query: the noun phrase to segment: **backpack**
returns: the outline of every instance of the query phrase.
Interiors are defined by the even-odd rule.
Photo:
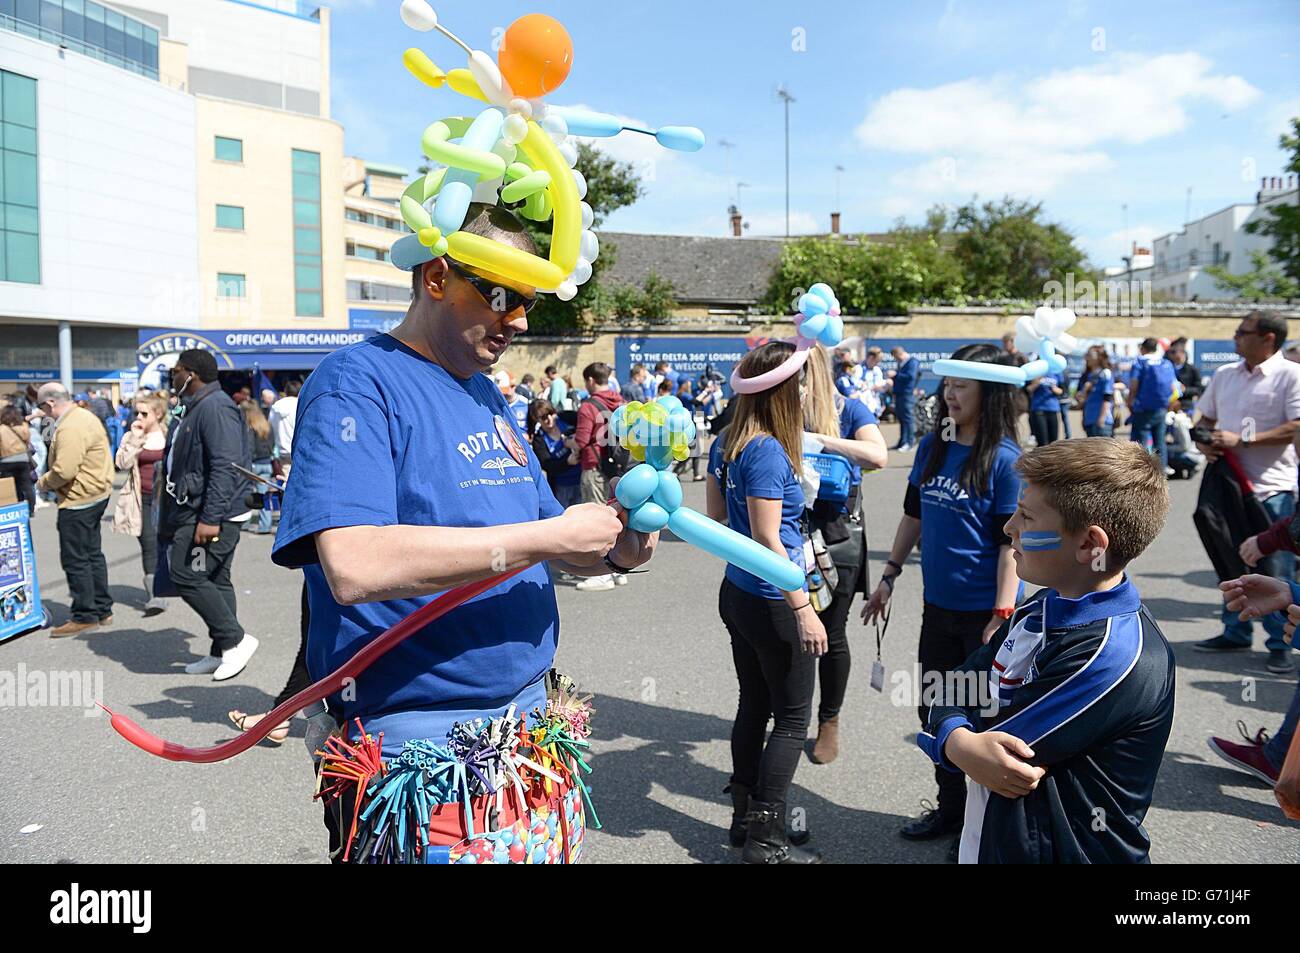
[[[609,434],[609,424],[612,413],[604,403],[594,398],[589,398],[582,403],[594,405],[604,424],[595,440],[599,471],[607,478],[620,476],[632,468],[633,462],[630,453],[616,441],[612,440]]]

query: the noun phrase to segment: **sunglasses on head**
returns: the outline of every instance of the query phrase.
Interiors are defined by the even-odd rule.
[[[525,314],[529,313],[538,301],[536,296],[530,296],[481,276],[469,272],[451,258],[445,258],[449,266],[458,276],[473,286],[486,303],[495,311],[506,315],[522,307]]]

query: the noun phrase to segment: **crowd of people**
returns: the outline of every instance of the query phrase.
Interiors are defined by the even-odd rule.
[[[242,531],[274,533],[273,561],[304,572],[299,649],[277,704],[334,668],[433,594],[498,573],[501,551],[526,570],[435,622],[400,655],[378,659],[360,680],[362,689],[310,712],[309,746],[382,737],[382,758],[399,759],[476,718],[489,725],[547,709],[558,623],[553,584],[567,580],[583,593],[614,589],[654,556],[659,535],[632,530],[609,502],[632,461],[609,431],[619,406],[672,394],[696,420],[698,433],[676,473],[705,483],[708,516],[800,565],[806,584],[790,592],[729,563],[717,598],[740,688],[732,736],[730,843],[751,863],[819,863],[807,829],[790,830],[785,805],[811,729],[813,764],[835,762],[851,665],[847,624],[858,593],[863,621],[881,628],[905,570],[918,564],[923,606],[917,657],[923,673],[969,673],[920,699],[918,746],[935,762],[936,805],[900,829],[906,839],[951,838],[953,858],[969,862],[1145,862],[1151,844],[1143,825],[1173,717],[1173,655],[1124,568],[1160,533],[1168,506],[1167,478],[1189,459],[1209,477],[1229,461],[1264,522],[1245,540],[1231,520],[1218,525],[1241,571],[1224,583],[1223,633],[1195,645],[1207,654],[1250,650],[1254,618],[1263,622],[1271,672],[1295,673],[1289,640],[1300,612],[1294,569],[1300,366],[1286,359],[1286,322],[1260,311],[1243,318],[1235,336],[1239,357],[1203,384],[1183,341],[1144,341],[1132,366],[1121,370],[1103,346],[1090,347],[1076,382],[1048,374],[1023,388],[948,377],[932,396],[920,393],[920,360],[895,346],[895,371],[882,371],[883,354],[766,343],[741,360],[732,379],[779,378],[775,384],[724,400],[726,380],[710,367],[693,381],[667,364],[633,366],[625,383],[602,361],[564,377],[553,367],[515,379],[501,364],[502,345],[527,328],[525,306],[502,314],[444,258],[415,268],[416,301],[399,327],[329,355],[304,383],[289,380],[282,390],[223,389],[210,351],[181,353],[166,390],[140,393],[108,414],[52,382],[13,397],[0,414],[0,467],[32,509],[53,496],[71,617],[49,632],[58,639],[112,625],[114,611],[100,533],[120,470],[112,529],[139,538],[147,614],[180,597],[202,618],[211,647],[184,671],[222,681],[240,674],[259,647],[240,622],[230,571]],[[869,581],[863,474],[889,463],[880,417],[888,410],[900,424],[894,452],[914,453],[897,528],[877,583]],[[1300,687],[1280,727],[1209,742],[1224,760],[1300,802],[1300,757],[1288,758],[1300,713]],[[340,861],[372,835],[358,829],[365,788],[326,799],[331,858]],[[954,359],[1007,366],[1024,360],[1011,340],[960,347]],[[477,212],[472,226],[523,249],[530,239],[497,213]],[[915,401],[933,396],[939,427],[916,433]],[[815,457],[841,458],[849,476],[842,486],[808,463]],[[229,713],[240,730],[253,730],[267,714]],[[1080,409],[1086,441],[1071,438],[1070,409]],[[266,737],[280,744],[291,727],[281,720]],[[1105,826],[1088,823],[1098,804],[1111,811]],[[451,847],[488,834],[458,830]],[[115,440],[108,420],[129,421]]]

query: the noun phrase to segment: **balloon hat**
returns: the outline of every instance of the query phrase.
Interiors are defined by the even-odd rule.
[[[485,51],[473,49],[442,25],[427,0],[404,0],[399,11],[405,25],[421,33],[436,30],[465,50],[468,66],[443,72],[420,48],[407,49],[402,63],[418,80],[435,89],[445,85],[461,95],[489,103],[477,116],[450,117],[431,123],[422,134],[422,151],[439,166],[412,182],[399,201],[402,218],[415,234],[401,237],[391,248],[392,263],[408,271],[445,253],[470,267],[479,267],[570,301],[590,275],[599,250],[592,207],[585,201],[587,185],[576,165],[578,149],[572,137],[610,137],[627,130],[653,136],[663,147],[694,152],[704,145],[704,134],[694,127],[668,126],[653,130],[608,114],[548,105],[544,99],[566,80],[573,62],[572,40],[560,22],[544,14],[527,14],[507,27],[495,62]],[[535,222],[552,221],[551,250],[546,258],[461,230],[471,201],[500,204]]]
[[[931,370],[938,376],[955,377],[992,383],[1020,386],[1049,373],[1063,374],[1067,360],[1061,355],[1072,353],[1078,341],[1066,331],[1076,322],[1076,314],[1069,308],[1055,309],[1044,306],[1037,308],[1032,318],[1023,315],[1016,322],[1016,348],[1025,353],[1035,353],[1037,358],[1020,367],[978,362],[947,359],[935,361]]]
[[[731,373],[730,386],[737,394],[754,394],[774,387],[797,373],[806,362],[811,348],[819,342],[832,348],[840,344],[843,337],[843,321],[840,315],[840,305],[831,288],[826,283],[818,282],[799,298],[794,322],[796,327],[795,352],[779,366],[754,377],[746,378],[739,375],[738,368]]]

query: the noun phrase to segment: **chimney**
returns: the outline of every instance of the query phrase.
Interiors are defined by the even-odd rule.
[[[737,206],[733,205],[729,207],[731,228],[733,237],[742,237],[742,216]]]
[[[840,212],[832,212],[830,216],[831,220],[831,234],[836,235],[840,234]]]

